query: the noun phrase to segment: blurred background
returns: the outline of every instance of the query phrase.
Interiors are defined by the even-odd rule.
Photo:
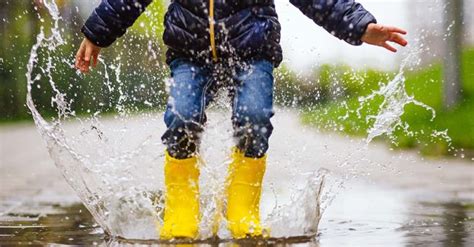
[[[406,71],[406,90],[418,100],[434,108],[438,113],[432,122],[430,113],[418,107],[407,106],[403,118],[418,135],[413,135],[401,130],[396,133],[396,138],[390,142],[393,147],[415,148],[429,155],[459,155],[472,157],[474,148],[474,31],[474,0],[360,0],[362,4],[375,15],[379,23],[397,26],[407,29],[410,46],[393,55],[381,48],[368,46],[354,47],[336,39],[303,15],[286,0],[277,0],[276,5],[282,26],[282,43],[285,57],[284,62],[276,72],[276,102],[279,106],[297,108],[304,123],[325,130],[364,136],[370,123],[365,120],[366,116],[374,112],[380,102],[376,100],[363,109],[362,116],[354,114],[359,105],[358,97],[367,95],[396,74],[403,58],[411,51],[417,51],[420,62],[417,66]],[[164,80],[168,77],[168,70],[164,62],[165,47],[161,44],[162,21],[167,2],[155,1],[135,24],[125,37],[104,52],[105,61],[122,62],[121,75],[124,90],[129,96],[123,103],[137,111],[159,111],[163,108],[166,97]],[[47,23],[45,9],[29,0],[0,0],[1,43],[0,56],[0,122],[10,124],[20,121],[31,121],[31,117],[25,105],[26,84],[25,67],[33,43],[41,25]],[[71,67],[75,52],[82,38],[80,27],[100,0],[57,0],[69,45],[61,50],[65,62],[64,67],[56,69],[61,71],[61,79],[56,82],[67,95],[74,98],[73,111],[77,114],[85,114],[96,111],[113,112],[117,110],[104,102],[117,102],[119,95],[102,90],[105,86],[100,75],[85,77],[78,75]],[[57,113],[51,105],[51,90],[46,86],[34,90],[34,99],[44,116],[53,116]],[[432,137],[433,130],[446,131],[451,139]],[[137,52],[146,54],[137,57]]]

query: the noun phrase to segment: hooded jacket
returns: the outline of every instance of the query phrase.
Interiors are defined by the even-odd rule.
[[[264,58],[272,62],[276,68],[282,60],[282,50],[280,44],[280,26],[273,0],[172,0],[165,15],[163,41],[168,48],[166,56],[168,63],[177,58],[187,58],[200,63],[207,63],[223,59],[232,60],[259,58]],[[290,0],[291,3],[317,24],[335,36],[353,45],[358,45],[362,44],[361,38],[369,23],[376,23],[375,19],[362,5],[351,0]],[[153,0],[102,0],[101,4],[92,13],[82,28],[84,35],[91,41],[101,47],[107,47],[124,34],[151,2]]]

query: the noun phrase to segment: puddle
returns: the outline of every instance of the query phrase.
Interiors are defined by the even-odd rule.
[[[411,220],[398,230],[404,232],[404,236],[407,244],[414,244],[422,242],[428,245],[437,243],[441,246],[471,246],[474,242],[474,203],[471,201],[470,203],[464,202],[445,202],[441,203],[423,202],[416,205],[417,209],[413,211],[410,215]]]
[[[162,242],[155,240],[134,240],[119,238],[112,238],[104,233],[82,203],[76,203],[68,205],[40,203],[36,204],[24,205],[10,213],[0,216],[0,245],[33,245],[37,244],[42,245],[50,244],[73,245],[140,245],[171,244],[168,242]],[[191,244],[187,241],[174,241],[173,244],[179,243],[186,244],[210,245],[229,244],[233,243],[241,245],[280,244],[280,243],[287,244],[310,243],[316,240],[311,237],[292,237],[288,238],[273,238],[262,240],[247,240],[233,241],[216,239],[208,239],[196,241]],[[36,210],[48,212],[44,214],[38,214],[27,211],[38,211]]]
[[[88,211],[81,203],[77,203],[68,205],[40,203],[38,204],[32,204],[22,205],[18,208],[10,212],[0,216],[0,245],[27,245],[31,244],[36,245],[50,244],[81,245],[90,245],[102,243],[104,238],[103,231],[97,225]],[[46,212],[44,213],[35,213],[37,212]]]
[[[321,223],[318,236],[314,238],[310,237],[276,238],[265,240],[251,240],[233,241],[214,239],[208,239],[190,244],[183,244],[183,246],[214,246],[259,245],[309,246],[407,246],[435,244],[441,246],[470,246],[474,240],[474,202],[454,202],[417,201],[408,193],[372,185],[354,184],[337,197],[326,211]],[[34,244],[91,245],[125,246],[130,245],[158,245],[167,243],[154,240],[129,240],[108,237],[81,203],[64,204],[34,203],[24,203],[0,216],[0,245]]]
[[[321,222],[319,246],[412,246],[436,244],[436,246],[471,246],[474,240],[474,211],[473,202],[451,201],[453,202],[425,201],[430,199],[423,198],[420,202],[415,195],[395,190],[367,187],[351,189],[338,195],[326,212]]]

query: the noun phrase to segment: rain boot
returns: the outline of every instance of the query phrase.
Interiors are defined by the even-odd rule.
[[[264,175],[266,164],[266,156],[259,158],[251,158],[247,157],[235,147],[232,156],[232,162],[229,168],[229,172],[227,180],[227,207],[226,216],[229,230],[234,238],[239,239],[249,237],[262,237],[263,230],[260,221],[260,212],[259,208],[262,185],[262,180]]]
[[[185,159],[176,159],[172,157],[166,152],[164,172],[165,172],[165,184],[166,188],[164,216],[164,223],[160,233],[160,239],[187,238],[195,239],[198,234],[198,225],[200,220],[199,209],[199,189],[198,184],[199,174],[199,170],[197,166],[197,158],[193,157]]]

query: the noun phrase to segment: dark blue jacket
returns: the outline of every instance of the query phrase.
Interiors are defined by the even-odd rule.
[[[232,60],[254,58],[258,57],[267,59],[273,62],[274,66],[278,66],[282,59],[282,52],[280,44],[280,28],[273,0],[172,0],[165,17],[163,39],[168,48],[167,59],[168,63],[179,57],[189,58],[201,63],[207,63],[213,60],[232,58]],[[335,36],[353,45],[358,45],[362,44],[361,38],[368,24],[376,22],[375,18],[358,3],[351,0],[290,0],[290,2],[316,23]],[[82,31],[89,40],[102,47],[108,46],[125,33],[152,0],[102,0],[101,4],[96,8],[83,26]],[[211,3],[215,6],[211,11],[209,7]]]

